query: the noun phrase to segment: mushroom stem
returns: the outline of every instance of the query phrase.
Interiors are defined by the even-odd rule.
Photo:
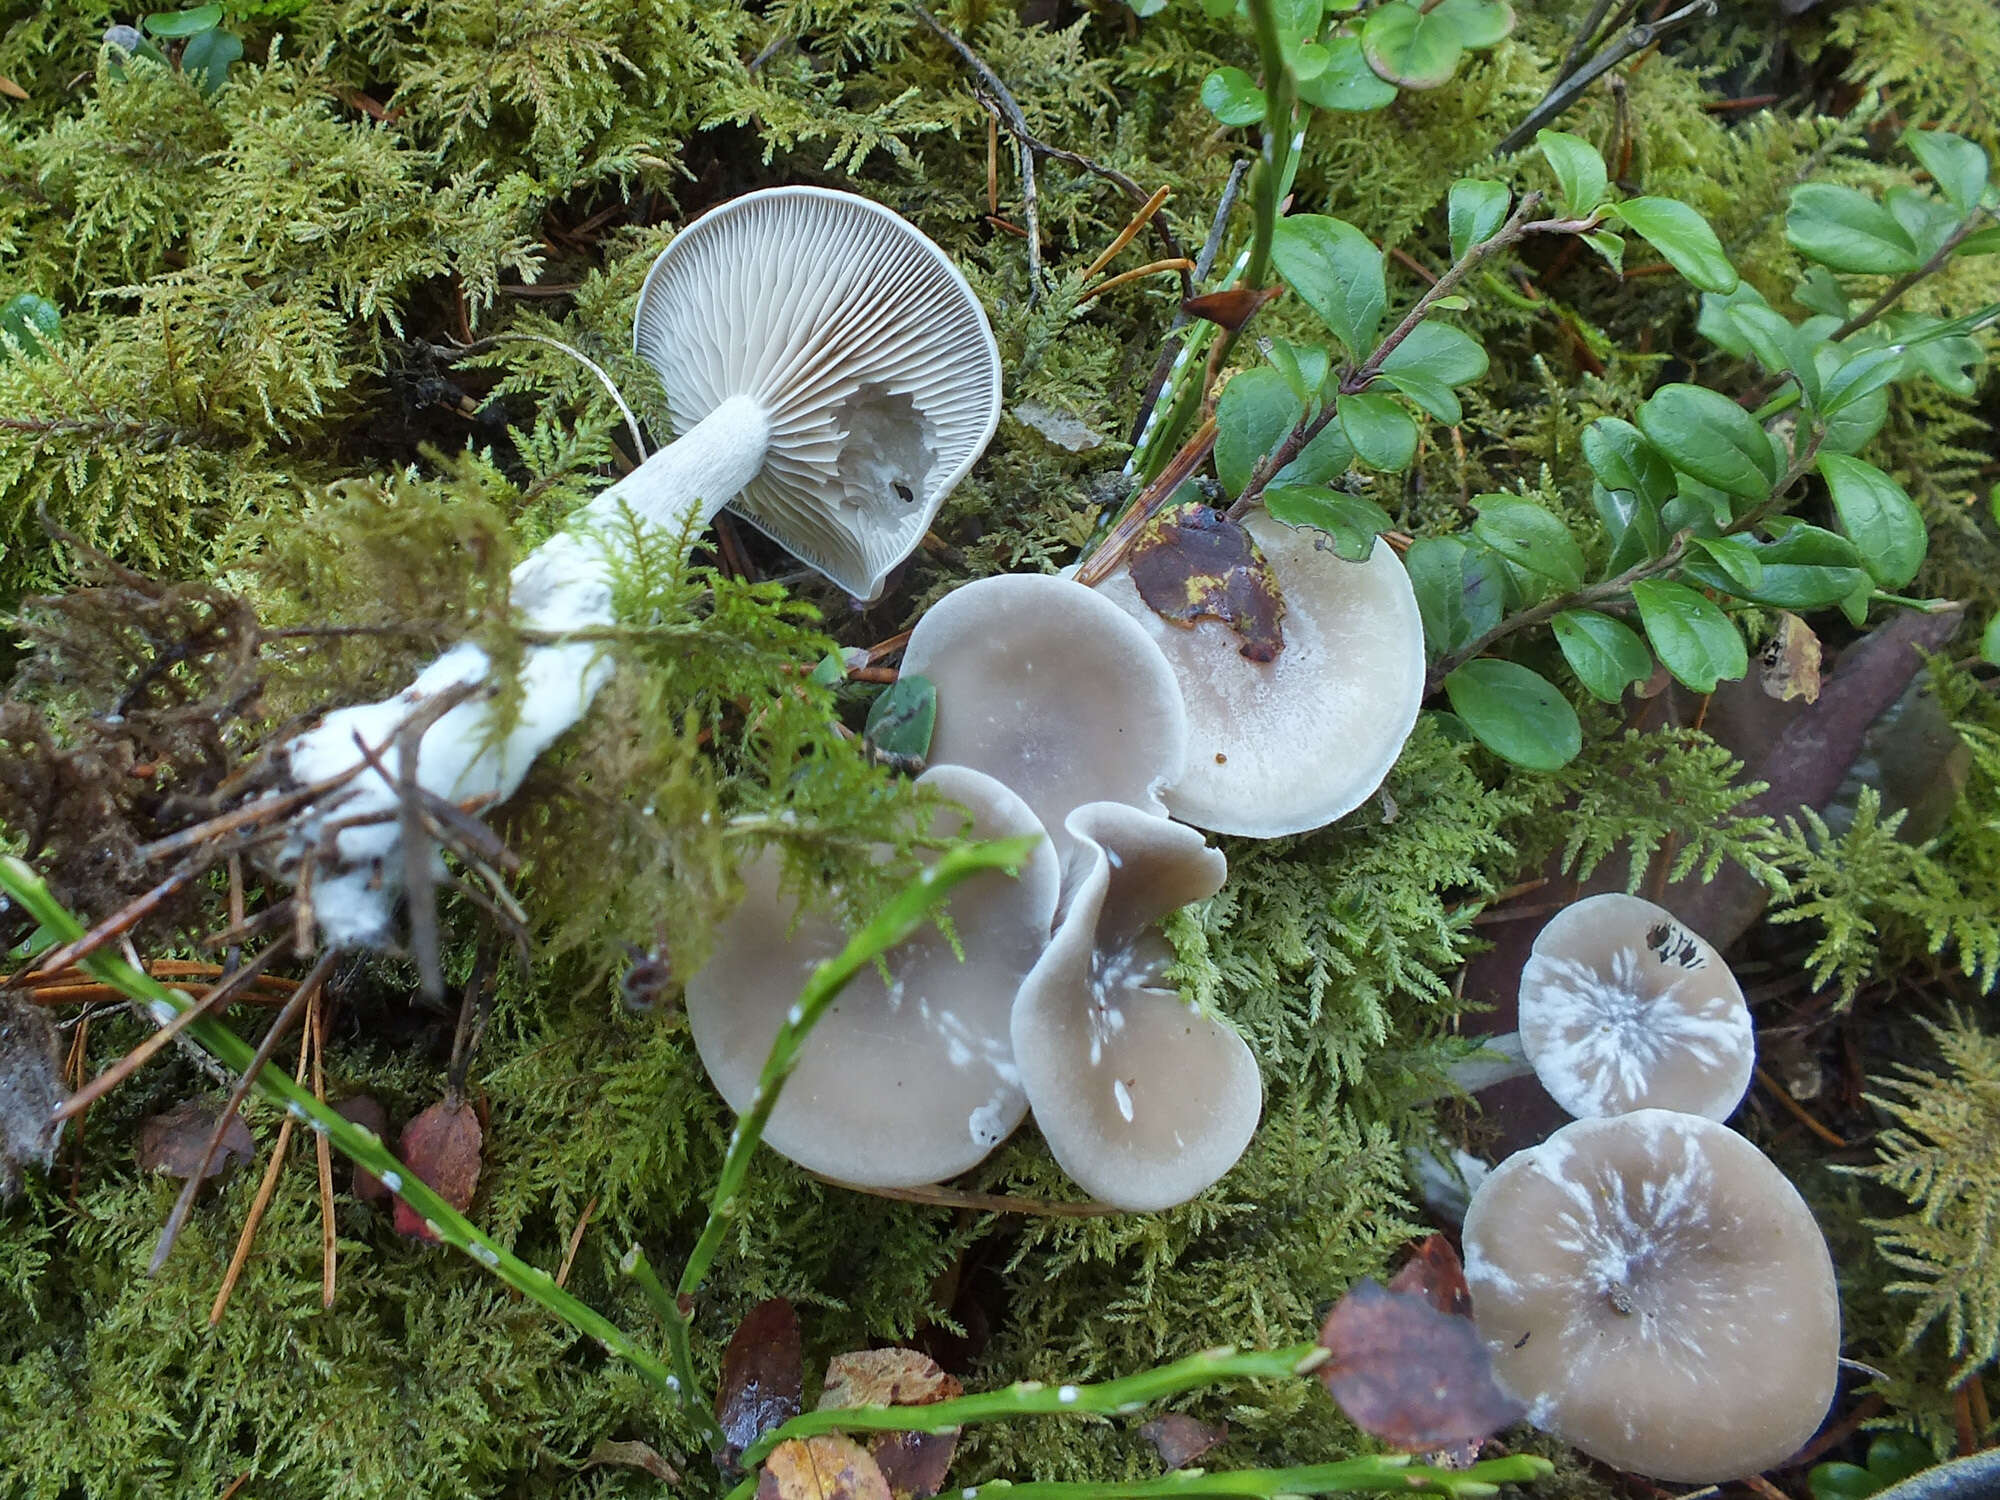
[[[362,767],[335,800],[313,806],[299,821],[281,857],[281,873],[292,874],[308,855],[319,863],[312,884],[313,911],[327,940],[334,945],[380,946],[389,939],[389,916],[404,886],[402,844],[411,815],[398,780],[444,801],[489,804],[511,796],[538,755],[581,718],[612,669],[598,642],[558,642],[527,647],[518,664],[519,701],[502,711],[491,701],[492,660],[470,641],[452,646],[394,698],[336,710],[286,747],[293,781],[307,785]],[[514,568],[509,591],[517,622],[525,629],[559,635],[612,625],[612,588],[625,515],[676,537],[701,528],[759,472],[768,450],[771,422],[753,397],[725,400],[684,436],[592,500],[573,527],[549,539]],[[402,733],[439,695],[467,688],[479,691],[440,716],[410,744]]]

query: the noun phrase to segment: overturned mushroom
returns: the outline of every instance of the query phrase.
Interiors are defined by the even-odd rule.
[[[1075,848],[1064,913],[1053,940],[1022,987],[1011,1021],[1015,1059],[1037,1124],[1063,1169],[1096,1198],[1123,1209],[1154,1210],[1182,1203],[1211,1185],[1237,1161],[1254,1132],[1261,1110],[1261,1079],[1256,1061],[1234,1029],[1185,1002],[1163,975],[1174,953],[1153,924],[1174,909],[1213,894],[1225,880],[1226,862],[1196,831],[1123,804],[1102,801],[1077,808],[1067,822]]]
[[[1239,638],[1224,624],[1206,620],[1189,627],[1167,623],[1144,602],[1127,571],[1112,574],[1097,589],[1143,626],[1172,664],[1187,705],[1189,734],[1187,758],[1165,796],[1171,816],[1216,832],[1272,838],[1319,828],[1355,809],[1381,784],[1413,728],[1424,691],[1425,663],[1421,620],[1410,581],[1395,551],[1379,539],[1367,563],[1344,562],[1315,530],[1292,527],[1255,512],[1244,523],[1269,562],[1285,603],[1283,648],[1267,663],[1245,659]]]
[[[1720,1120],[1732,1113],[1745,1095],[1754,1066],[1755,1036],[1747,1007],[1732,973],[1710,945],[1657,904],[1624,894],[1601,894],[1570,904],[1540,931],[1520,980],[1519,1047],[1546,1089],[1572,1116],[1593,1117],[1649,1108],[1675,1109]]]
[[[989,577],[959,587],[921,617],[906,647],[903,671],[926,676],[938,685],[938,712],[929,760],[978,768],[1016,790],[1036,813],[1066,860],[1072,839],[1064,824],[1072,808],[1103,799],[1163,813],[1160,790],[1185,761],[1186,724],[1175,673],[1142,629],[1093,590],[1059,577],[1020,574]]]
[[[1043,840],[1014,879],[997,872],[974,877],[952,896],[948,916],[965,958],[933,927],[902,943],[887,956],[888,983],[872,968],[856,976],[815,1027],[765,1129],[764,1143],[810,1170],[867,1187],[903,1187],[938,1181],[974,1166],[1019,1125],[1027,1106],[1012,1057],[1009,1018],[1017,990],[1048,940],[1060,879],[1055,855]],[[816,913],[801,914],[779,888],[779,859],[767,852],[744,869],[745,898],[718,929],[714,957],[687,982],[686,1009],[695,1044],[717,1090],[739,1112],[750,1108],[773,1040],[813,967],[841,950],[847,938],[837,924]],[[973,836],[987,839],[1042,831],[1026,803],[991,778],[961,767],[934,767],[918,780],[974,814]],[[956,832],[961,819],[948,809],[938,815],[940,832]]]
[[[658,368],[680,437],[595,498],[573,523],[514,569],[512,603],[521,626],[560,636],[612,624],[612,583],[631,518],[672,538],[697,530],[734,499],[747,518],[854,595],[874,596],[888,570],[920,540],[943,498],[981,453],[997,422],[1000,388],[997,350],[981,306],[940,249],[890,210],[848,193],[794,186],[749,194],[717,208],[685,229],[654,264],[639,298],[634,344]],[[423,791],[452,801],[505,799],[537,756],[583,714],[610,671],[598,644],[560,643],[530,647],[520,665],[518,702],[503,724],[487,700],[493,663],[473,644],[454,646],[395,699],[338,710],[287,748],[292,782],[307,786],[365,767],[356,739],[379,751],[441,695],[478,690],[423,730],[414,779]],[[387,774],[363,768],[336,805],[315,806],[280,856],[285,873],[314,857],[314,911],[331,942],[380,944],[402,883],[395,752],[387,753]]]
[[[1815,1432],[1834,1395],[1840,1341],[1837,1290],[1827,1247],[1803,1199],[1773,1164],[1733,1130],[1699,1116],[1650,1108],[1612,1117],[1579,1121],[1503,1163],[1477,1188],[1464,1224],[1465,1266],[1477,1323],[1503,1387],[1528,1404],[1530,1420],[1607,1463],[1661,1479],[1709,1483],[1758,1472],[1789,1457]]]

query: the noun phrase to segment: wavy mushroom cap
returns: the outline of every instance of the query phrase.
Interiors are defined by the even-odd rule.
[[[1655,903],[1623,894],[1603,894],[1575,902],[1556,915],[1538,934],[1520,982],[1518,1023],[1523,1053],[1550,1094],[1574,1117],[1596,1117],[1652,1107],[1679,1110],[1717,1120],[1726,1119],[1742,1100],[1755,1067],[1755,1036],[1749,1012],[1734,976],[1712,946]]]
[[[1189,1005],[1163,975],[1175,955],[1153,924],[1171,911],[1215,893],[1226,877],[1226,862],[1196,831],[1117,802],[1079,806],[1067,820],[1075,849],[1064,913],[1053,940],[1022,987],[1011,1021],[1015,1056],[1036,1122],[1063,1170],[1097,1199],[1126,1210],[1157,1210],[1185,1202],[1212,1184],[1238,1160],[1254,1132],[1261,1111],[1261,1079],[1255,1058],[1233,1028]]]
[[[1061,883],[1056,858],[1044,839],[1014,878],[997,871],[972,877],[952,893],[948,913],[965,958],[932,926],[887,954],[888,983],[873,966],[855,977],[811,1032],[765,1129],[765,1143],[800,1165],[838,1180],[873,1187],[905,1187],[939,1181],[974,1166],[1017,1127],[1027,1108],[1013,1059],[1009,1020],[1018,987],[1047,943]],[[766,851],[744,869],[745,897],[718,930],[714,956],[688,983],[685,1003],[695,1044],[712,1082],[739,1114],[752,1106],[768,1051],[812,969],[844,948],[846,932],[821,914],[804,913],[779,888],[779,860]],[[1025,802],[992,779],[961,767],[937,767],[918,779],[973,813],[973,836],[986,839],[1043,831]],[[957,833],[961,819],[948,808],[937,819],[939,833]]]
[[[1072,809],[1090,801],[1118,801],[1163,815],[1160,791],[1186,760],[1186,722],[1175,671],[1141,627],[1094,590],[1064,578],[1015,573],[981,579],[954,590],[920,618],[905,649],[903,671],[931,678],[937,689],[937,715],[930,762],[971,766],[1015,789],[1034,810],[1066,861],[1072,840],[1064,825]]]
[[[1501,1164],[1476,1191],[1464,1224],[1465,1268],[1477,1323],[1503,1387],[1528,1404],[1530,1421],[1613,1466],[1673,1482],[1715,1482],[1755,1473],[1785,1460],[1813,1435],[1835,1394],[1841,1317],[1833,1268],[1822,1235],[1800,1194],[1770,1161],[1730,1128],[1695,1115],[1650,1109],[1576,1122]]]
[[[1182,687],[1189,723],[1188,757],[1165,797],[1171,816],[1216,832],[1264,838],[1299,833],[1325,826],[1359,806],[1381,785],[1414,727],[1424,693],[1425,663],[1422,623],[1408,575],[1393,549],[1379,539],[1367,563],[1345,562],[1310,528],[1294,528],[1255,512],[1244,522],[1270,564],[1286,604],[1283,649],[1267,664],[1244,659],[1238,637],[1220,622],[1203,620],[1190,628],[1167,622],[1143,601],[1127,570],[1115,573],[1096,587],[1143,627],[1168,658]]]
[[[770,448],[762,468],[730,507],[850,593],[868,599],[928,530],[941,502],[982,452],[997,426],[1002,391],[998,351],[984,311],[963,276],[934,243],[890,209],[850,193],[797,185],[752,192],[711,210],[683,230],[654,263],[641,291],[635,321],[634,348],[660,373],[676,432],[685,433],[730,397],[756,399],[770,421]]]

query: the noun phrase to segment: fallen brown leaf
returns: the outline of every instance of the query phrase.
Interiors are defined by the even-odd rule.
[[[1440,1312],[1422,1293],[1393,1292],[1366,1278],[1337,1303],[1322,1328],[1319,1341],[1333,1356],[1315,1372],[1347,1415],[1360,1428],[1396,1447],[1411,1451],[1427,1451],[1480,1440],[1521,1417],[1523,1407],[1499,1389],[1493,1378],[1490,1358],[1470,1319]]]
[[[793,1306],[784,1298],[773,1298],[759,1304],[741,1321],[725,1350],[716,1401],[717,1418],[734,1451],[739,1452],[802,1411],[803,1365],[800,1329]]]
[[[69,1096],[61,1077],[61,1059],[53,1025],[41,1010],[10,995],[0,994],[0,1201],[11,1197],[20,1189],[20,1168],[31,1165],[46,1170],[52,1162],[61,1127],[50,1120],[54,1109]]]
[[[902,1347],[844,1353],[830,1360],[819,1406],[821,1410],[860,1406],[894,1405],[921,1406],[962,1395],[962,1384],[921,1352]],[[943,1488],[956,1449],[957,1431],[946,1432],[885,1432],[872,1435],[868,1448],[896,1500],[928,1500]]]
[[[1779,611],[1778,628],[1761,649],[1759,684],[1768,696],[1780,700],[1803,699],[1808,705],[1817,701],[1821,687],[1822,648],[1820,640],[1807,623],[1795,614]]]
[[[1395,1293],[1414,1293],[1422,1296],[1440,1312],[1463,1318],[1471,1318],[1472,1302],[1460,1257],[1445,1236],[1434,1234],[1419,1242],[1410,1258],[1391,1279],[1387,1289]]]
[[[220,1112],[216,1102],[189,1099],[141,1123],[136,1155],[141,1168],[186,1180],[198,1170]],[[215,1178],[238,1163],[250,1161],[255,1155],[255,1144],[239,1113],[234,1115],[225,1129],[221,1143],[210,1163],[205,1178]]]
[[[868,1452],[846,1437],[829,1434],[780,1443],[767,1458],[756,1489],[757,1500],[892,1500],[890,1489],[878,1465]]]
[[[1195,504],[1166,508],[1145,525],[1128,553],[1128,568],[1136,588],[1148,606],[1169,622],[1188,628],[1204,618],[1219,620],[1241,639],[1240,654],[1250,661],[1269,662],[1283,649],[1282,619],[1286,607],[1271,567],[1245,528],[1206,506]]]
[[[470,1207],[480,1175],[483,1132],[476,1111],[462,1101],[445,1100],[426,1109],[406,1124],[399,1143],[401,1159],[421,1180],[461,1213]],[[394,1224],[397,1232],[434,1243],[438,1238],[426,1226],[422,1217],[400,1198],[396,1199]]]
[[[1227,1438],[1228,1424],[1210,1424],[1181,1413],[1166,1413],[1143,1424],[1138,1432],[1154,1446],[1166,1468],[1175,1471],[1191,1464]]]
[[[1189,316],[1214,323],[1233,332],[1241,329],[1259,308],[1283,293],[1281,287],[1273,286],[1260,289],[1233,289],[1200,295],[1183,301],[1181,310]]]
[[[349,1122],[366,1128],[379,1138],[387,1137],[387,1117],[383,1106],[370,1095],[357,1095],[337,1103],[334,1107],[336,1112]],[[374,1202],[389,1197],[388,1190],[373,1173],[357,1164],[353,1168],[351,1190],[353,1196],[359,1201]]]
[[[666,1483],[672,1484],[680,1482],[680,1474],[645,1442],[599,1439],[582,1464],[585,1469],[598,1466],[617,1466],[637,1468]]]

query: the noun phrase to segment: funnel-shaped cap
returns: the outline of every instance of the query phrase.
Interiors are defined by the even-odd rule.
[[[810,187],[786,187],[750,193],[708,212],[684,230],[656,260],[639,295],[633,343],[662,378],[676,432],[683,435],[728,398],[746,395],[761,404],[770,423],[769,455],[730,507],[853,595],[873,598],[887,572],[917,546],[945,496],[982,452],[997,424],[1001,391],[998,351],[983,310],[964,278],[935,244],[888,208],[852,194]]]

